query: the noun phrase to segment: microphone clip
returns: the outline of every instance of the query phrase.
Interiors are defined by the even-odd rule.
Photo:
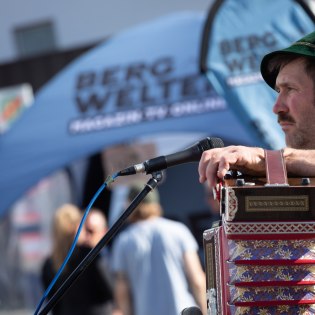
[[[152,178],[156,180],[157,184],[159,182],[163,179],[163,171],[161,170],[157,171],[151,173]]]

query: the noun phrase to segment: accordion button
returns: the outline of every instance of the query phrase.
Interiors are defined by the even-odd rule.
[[[301,181],[301,185],[310,185],[310,178],[302,178]]]
[[[244,186],[245,184],[245,180],[242,178],[240,178],[236,180],[236,186]]]

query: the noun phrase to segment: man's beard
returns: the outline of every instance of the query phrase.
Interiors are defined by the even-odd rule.
[[[302,134],[298,133],[297,133],[290,137],[287,134],[286,137],[286,145],[291,148],[298,149],[308,149],[309,143],[309,142]]]
[[[309,140],[308,140],[306,135],[303,135],[305,134],[298,130],[293,134],[286,134],[286,145],[289,147],[297,149],[307,149],[309,144]],[[278,123],[283,122],[295,123],[295,121],[289,114],[285,113],[279,113],[278,116]]]

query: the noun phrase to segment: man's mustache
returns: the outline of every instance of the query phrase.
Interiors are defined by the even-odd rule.
[[[295,123],[295,121],[289,114],[283,113],[279,113],[278,116],[278,123],[285,122]]]

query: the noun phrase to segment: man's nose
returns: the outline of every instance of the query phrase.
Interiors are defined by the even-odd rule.
[[[275,114],[279,114],[281,112],[288,112],[288,108],[285,103],[282,96],[281,95],[280,93],[277,98],[273,107],[273,111]]]

